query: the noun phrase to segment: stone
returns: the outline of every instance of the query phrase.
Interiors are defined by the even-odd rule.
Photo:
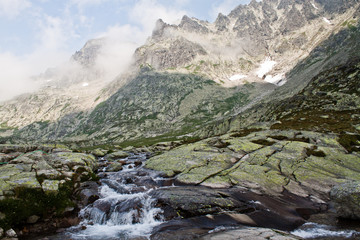
[[[246,203],[237,200],[231,197],[225,197],[223,193],[219,191],[208,188],[202,187],[189,186],[185,187],[181,187],[160,189],[153,190],[150,194],[157,200],[159,204],[164,206],[168,206],[167,210],[167,214],[171,214],[175,215],[179,214],[187,217],[192,216],[202,215],[214,213],[221,211],[236,209],[240,209],[245,210],[252,209],[252,206]]]
[[[123,164],[118,162],[114,162],[112,163],[106,168],[106,172],[117,172],[122,170],[123,169],[122,165],[123,167]]]
[[[80,187],[78,191],[77,192],[78,197],[79,195],[81,205],[83,206],[87,206],[87,205],[92,203],[99,199],[100,194],[98,190],[99,189],[99,185],[95,182],[89,181],[88,182],[84,182],[80,184]]]
[[[30,216],[27,220],[27,223],[32,224],[36,223],[40,218],[40,217],[36,215],[34,215]]]
[[[114,160],[128,157],[129,155],[130,154],[124,151],[118,151],[107,155],[106,154],[106,159],[110,160]]]
[[[106,155],[106,151],[102,149],[97,148],[99,149],[95,149],[91,151],[91,155],[92,154],[97,157],[104,157]]]
[[[10,230],[7,230],[5,234],[6,236],[7,237],[14,238],[18,237],[17,236],[16,232],[12,229],[8,229]]]
[[[360,220],[360,181],[350,181],[334,186],[331,190],[330,195],[331,199],[334,203],[335,210],[338,217],[352,219],[356,220]]]
[[[42,188],[45,193],[57,193],[59,189],[59,187],[60,181],[58,180],[44,180],[42,184]]]
[[[251,240],[295,240],[300,239],[300,238],[290,234],[289,233],[277,230],[264,228],[244,227],[239,229],[233,230],[228,230],[222,231],[219,228],[219,232],[213,231],[209,231],[213,233],[211,233],[199,238],[201,240],[221,240],[225,239],[230,240],[244,239]]]

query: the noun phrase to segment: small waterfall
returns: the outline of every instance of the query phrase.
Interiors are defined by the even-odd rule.
[[[101,181],[100,198],[90,205],[80,211],[80,216],[83,220],[79,226],[71,229],[67,234],[72,240],[111,239],[130,239],[138,237],[149,237],[152,229],[163,222],[161,209],[155,207],[155,200],[149,196],[149,192],[158,187],[156,174],[150,171],[145,170],[138,164],[139,160],[143,162],[147,159],[145,154],[137,154],[124,159],[127,163],[121,171],[112,173],[102,174],[105,176]],[[106,167],[101,170],[106,172]],[[104,162],[106,159],[98,159]]]

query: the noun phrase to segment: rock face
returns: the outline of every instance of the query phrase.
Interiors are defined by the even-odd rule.
[[[73,153],[68,151],[52,153],[47,147],[43,148],[46,152],[42,150],[35,150],[30,146],[17,146],[1,145],[0,147],[2,156],[7,156],[7,162],[0,165],[0,212],[4,217],[0,219],[0,227],[6,229],[13,227],[22,226],[27,223],[32,224],[52,220],[55,224],[51,227],[57,227],[64,226],[64,223],[56,220],[56,217],[62,216],[66,213],[74,211],[77,203],[74,193],[80,186],[81,181],[90,180],[94,178],[94,172],[97,168],[97,160],[91,155],[79,153]],[[45,229],[41,228],[37,231],[48,230],[46,226]],[[28,230],[31,231],[31,225]]]
[[[77,62],[86,67],[90,67],[94,65],[97,57],[99,54],[100,49],[103,47],[105,40],[103,39],[95,39],[88,41],[83,48],[75,53],[72,57],[73,60]]]
[[[136,51],[137,65],[149,65],[158,70],[162,70],[186,72],[200,72],[206,76],[222,84],[229,85],[235,85],[229,77],[236,74],[246,75],[246,81],[260,80],[258,74],[258,65],[268,57],[277,63],[277,70],[267,74],[274,76],[289,71],[302,58],[306,57],[311,50],[320,42],[327,38],[329,33],[333,31],[335,25],[348,21],[350,16],[356,15],[356,9],[359,4],[355,1],[350,1],[343,5],[333,1],[301,1],[267,0],[258,2],[253,0],[249,5],[240,5],[227,16],[220,14],[214,23],[205,22],[195,18],[184,16],[179,25],[169,25],[159,20],[151,38],[147,43]],[[173,43],[177,41],[177,45],[181,46],[183,54],[177,55],[177,61],[172,61]],[[194,50],[194,46],[198,46],[201,51]],[[158,59],[170,59],[163,61]]]
[[[349,154],[337,140],[335,135],[330,135],[312,132],[300,131],[258,130],[251,130],[246,134],[240,132],[221,136],[217,138],[212,138],[192,144],[182,146],[150,159],[146,163],[146,167],[164,172],[169,176],[174,176],[180,183],[217,187],[241,186],[254,191],[258,191],[273,195],[279,195],[285,190],[300,196],[309,197],[318,202],[327,201],[332,185],[350,179],[359,180],[359,157],[357,153]]]
[[[332,188],[330,193],[331,199],[335,204],[336,213],[338,217],[351,219],[358,220],[360,219],[360,181],[355,181],[353,182],[347,182],[336,186]]]

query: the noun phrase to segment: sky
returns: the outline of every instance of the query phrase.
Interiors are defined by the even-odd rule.
[[[129,58],[137,46],[141,46],[151,34],[157,19],[161,18],[168,23],[179,23],[183,15],[186,15],[211,22],[215,21],[219,12],[226,14],[240,4],[246,4],[251,0],[0,0],[0,64],[1,68],[0,75],[0,101],[26,91],[30,91],[36,88],[30,78],[43,72],[48,68],[59,66],[70,59],[71,55],[81,48],[90,38],[108,37],[117,46],[108,53],[119,51],[119,54],[112,54],[112,58]]]

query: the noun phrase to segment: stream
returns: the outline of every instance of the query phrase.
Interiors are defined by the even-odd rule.
[[[65,233],[58,234],[54,236],[49,236],[43,239],[56,240],[68,239],[77,240],[96,240],[100,239],[104,240],[117,239],[147,239],[150,235],[153,228],[163,222],[162,213],[161,209],[155,207],[155,200],[150,197],[149,192],[160,187],[165,187],[172,184],[168,179],[158,177],[159,173],[149,170],[143,168],[144,163],[150,154],[143,153],[138,154],[132,154],[121,161],[124,162],[123,169],[117,172],[106,172],[109,165],[104,158],[99,158],[99,162],[101,167],[98,173],[101,184],[99,192],[100,198],[80,211],[79,216],[83,221],[77,226],[67,229]]]
[[[99,162],[101,167],[98,173],[101,184],[99,192],[100,198],[80,211],[79,216],[83,221],[78,225],[65,230],[67,231],[51,236],[36,238],[43,240],[99,240],[111,240],[115,239],[126,240],[138,240],[149,239],[153,229],[160,224],[164,223],[163,210],[155,206],[156,200],[151,197],[149,193],[156,189],[174,187],[172,179],[163,178],[159,176],[159,172],[157,172],[143,168],[145,162],[151,155],[147,153],[141,153],[137,154],[132,154],[128,157],[120,160],[124,163],[121,171],[115,172],[107,172],[107,168],[111,165],[105,158],[99,158]],[[291,233],[305,239],[359,239],[359,232],[348,230],[337,230],[324,225],[320,225],[313,223],[307,223]]]

